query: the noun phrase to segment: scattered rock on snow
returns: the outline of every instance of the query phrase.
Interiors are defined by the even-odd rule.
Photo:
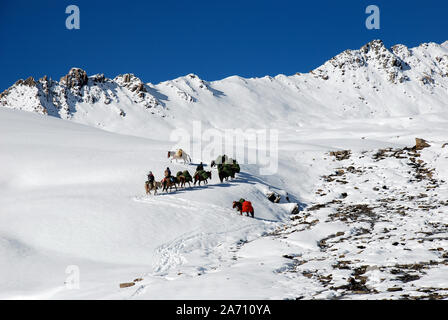
[[[425,148],[430,147],[430,146],[427,142],[426,140],[419,138],[415,138],[416,141],[415,150],[421,150]]]
[[[281,195],[280,195],[277,193],[273,191],[271,191],[267,193],[267,196],[268,200],[269,200],[274,203],[279,203],[281,199]]]
[[[334,151],[330,152],[330,156],[334,156],[336,159],[336,160],[340,161],[344,160],[349,159],[351,154],[351,150],[343,150],[339,151]]]
[[[125,288],[130,287],[135,285],[135,282],[131,282],[127,283],[120,283],[119,287],[121,288]]]

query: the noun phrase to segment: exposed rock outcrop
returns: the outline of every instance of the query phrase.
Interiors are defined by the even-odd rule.
[[[430,147],[430,143],[429,145],[426,140],[419,138],[415,138],[416,142],[415,149],[417,150],[421,150],[425,148]]]
[[[79,68],[72,68],[67,75],[66,75],[60,79],[61,84],[66,86],[67,88],[71,89],[76,87],[80,88],[87,84],[88,83],[88,79],[87,75],[85,71]]]
[[[60,81],[55,81],[45,76],[36,81],[31,76],[25,80],[19,80],[11,87],[0,94],[0,105],[6,107],[50,115],[67,119],[72,117],[77,110],[77,104],[81,103],[109,105],[112,103],[119,103],[119,99],[116,91],[125,90],[124,94],[129,96],[135,104],[140,104],[146,108],[150,108],[159,106],[159,102],[155,97],[148,93],[146,86],[140,79],[131,74],[121,75],[112,80],[105,77],[104,74],[98,74],[88,77],[86,72],[79,68],[72,68],[65,76],[61,77]],[[120,108],[117,108],[120,117],[125,117],[126,112]]]

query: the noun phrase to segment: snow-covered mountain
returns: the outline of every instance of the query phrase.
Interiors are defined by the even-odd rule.
[[[45,114],[99,127],[107,130],[135,135],[163,138],[153,126],[191,128],[191,119],[206,119],[210,126],[216,128],[234,127],[234,118],[222,116],[223,112],[238,115],[245,119],[244,123],[239,123],[239,127],[265,127],[289,125],[298,126],[304,123],[310,123],[323,119],[371,118],[389,116],[405,116],[442,111],[448,100],[448,41],[442,44],[426,43],[414,48],[408,48],[403,45],[396,45],[389,49],[378,39],[357,50],[346,50],[309,73],[246,79],[234,76],[218,81],[207,82],[193,74],[157,84],[145,83],[133,74],[118,75],[113,80],[100,75],[88,76],[84,70],[73,68],[57,82],[45,76],[38,80],[31,78],[18,81],[0,95],[0,106]]]
[[[409,299],[448,298],[448,244],[448,112],[448,42],[424,44],[412,49],[399,45],[387,50],[381,41],[374,41],[357,50],[347,50],[309,73],[249,79],[234,76],[219,81],[207,82],[192,74],[155,85],[143,82],[131,73],[110,79],[100,75],[89,76],[76,67],[58,81],[46,78],[20,80],[0,95],[0,204],[0,298],[85,299]],[[278,170],[269,176],[260,173],[261,164],[248,164],[240,159],[241,171],[234,180],[220,182],[214,167],[209,184],[146,196],[143,183],[150,169],[159,181],[167,165],[173,173],[186,169],[193,173],[195,164],[171,163],[167,158],[167,150],[173,149],[172,131],[181,128],[191,132],[193,121],[200,121],[203,128],[221,129],[236,128],[265,128],[278,130]],[[232,207],[232,202],[243,197],[253,202],[256,219],[240,216]],[[211,159],[195,154],[192,161],[208,164]],[[415,147],[417,137],[427,139],[424,149]],[[272,193],[283,196],[278,204],[267,198]],[[246,150],[260,152],[258,146],[248,144]],[[188,145],[181,146],[192,155]]]

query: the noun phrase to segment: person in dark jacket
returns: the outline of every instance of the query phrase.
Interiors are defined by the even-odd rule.
[[[150,184],[154,182],[155,179],[153,174],[151,170],[148,174],[148,181]]]
[[[196,171],[196,172],[204,170],[204,167],[202,162],[199,162],[201,163],[197,166]]]
[[[167,167],[164,173],[166,178],[167,178],[171,177],[171,172],[169,168],[170,167]]]
[[[165,177],[163,181],[165,181],[165,179],[170,179],[173,183],[174,181],[174,177],[172,177],[171,172],[169,168],[170,167],[167,167],[164,173],[165,175]]]

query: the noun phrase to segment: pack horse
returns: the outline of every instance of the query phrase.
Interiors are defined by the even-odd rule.
[[[171,158],[171,162],[175,159],[177,163],[179,159],[183,160],[185,164],[190,163],[191,163],[191,159],[189,155],[184,151],[181,149],[176,150],[178,151],[168,151],[168,158]]]

